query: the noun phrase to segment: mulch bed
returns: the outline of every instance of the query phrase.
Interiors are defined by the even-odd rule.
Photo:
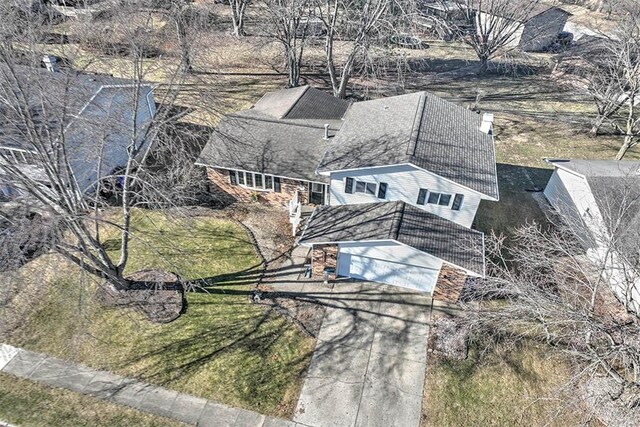
[[[157,270],[141,270],[126,277],[131,283],[130,289],[121,291],[113,288],[110,284],[106,283],[98,289],[97,298],[105,307],[132,308],[142,313],[153,323],[168,323],[178,318],[184,310],[184,290],[180,279],[176,274]]]
[[[460,360],[466,359],[468,352],[468,330],[462,326],[453,317],[434,315],[432,330],[430,335],[429,350],[435,354],[447,359]]]

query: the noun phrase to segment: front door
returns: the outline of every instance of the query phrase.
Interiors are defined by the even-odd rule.
[[[323,184],[313,182],[309,184],[309,203],[317,205],[323,205],[325,201],[325,185]]]

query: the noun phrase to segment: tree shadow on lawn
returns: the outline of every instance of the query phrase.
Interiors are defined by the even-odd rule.
[[[120,368],[142,365],[139,375],[152,382],[167,385],[189,382],[190,378],[200,377],[204,371],[221,370],[212,375],[226,377],[222,382],[231,383],[237,398],[241,399],[246,407],[260,411],[261,400],[271,391],[285,387],[285,383],[299,382],[304,377],[314,350],[302,341],[292,338],[293,323],[265,304],[258,311],[255,304],[233,301],[235,296],[250,297],[251,289],[229,288],[221,286],[210,290],[217,298],[209,298],[203,293],[194,293],[189,315],[203,317],[195,324],[202,324],[201,328],[187,329],[183,338],[160,344],[141,354],[125,360]],[[388,350],[392,353],[414,342],[417,327],[424,327],[430,307],[423,299],[416,299],[416,294],[398,289],[392,292],[382,291],[374,284],[355,289],[347,284],[344,290],[329,289],[312,292],[289,293],[286,297],[335,309],[341,313],[340,325],[330,338],[316,343],[316,357],[329,357],[336,370],[347,374],[353,362],[352,358],[360,355],[343,349],[360,346],[376,328],[381,329],[381,317],[394,325],[393,331],[383,331],[393,338],[396,348]],[[391,374],[402,366],[404,358],[398,357],[389,359],[382,372]],[[233,404],[243,404],[215,394],[219,391],[214,387],[211,392],[204,390],[194,393]],[[230,371],[224,371],[227,357],[239,364]],[[229,309],[220,323],[215,322],[216,311]],[[156,341],[164,342],[161,330]],[[156,363],[159,358],[171,363]],[[297,349],[288,347],[290,345],[302,347]],[[272,411],[266,408],[262,412]],[[234,314],[237,318],[229,319]]]

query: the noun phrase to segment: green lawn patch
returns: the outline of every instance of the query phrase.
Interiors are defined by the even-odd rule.
[[[0,373],[0,420],[25,427],[71,426],[80,427],[128,427],[132,426],[147,427],[176,427],[185,425],[161,417],[155,416],[72,392],[54,388]]]
[[[568,411],[558,416],[555,412],[560,409],[561,401],[557,400],[559,387],[570,377],[569,372],[564,364],[546,355],[544,349],[529,345],[524,345],[516,349],[497,348],[485,353],[472,348],[469,357],[462,361],[450,361],[431,356],[427,371],[422,423],[422,427],[439,426],[473,427],[478,426],[497,426],[504,427],[554,425],[560,426],[571,425],[581,425],[576,415]]]
[[[121,374],[138,378],[176,390],[271,415],[289,416],[296,400],[302,372],[306,369],[314,342],[283,317],[261,306],[252,304],[248,297],[259,261],[245,231],[238,225],[228,220],[209,217],[170,220],[160,212],[135,211],[129,272],[147,268],[157,268],[175,272],[185,279],[206,285],[202,291],[186,293],[186,312],[174,322],[162,325],[150,323],[136,311],[102,307],[95,299],[96,282],[67,264],[51,279],[45,295],[14,337],[12,344]],[[116,236],[111,230],[103,236],[108,241]],[[114,244],[113,257],[118,255]]]

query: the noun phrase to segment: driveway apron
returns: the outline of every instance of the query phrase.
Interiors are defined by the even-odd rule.
[[[419,425],[420,419],[431,305],[431,299],[425,295],[390,286],[356,282],[343,282],[334,285],[319,335],[316,347],[294,416],[294,421],[309,426],[395,426],[410,427]]]

